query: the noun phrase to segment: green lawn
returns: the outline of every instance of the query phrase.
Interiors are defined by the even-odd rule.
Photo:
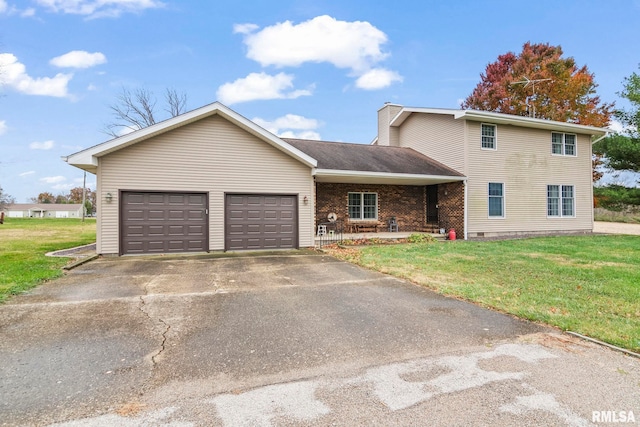
[[[0,301],[4,301],[9,295],[19,293],[34,287],[43,281],[58,277],[62,274],[61,268],[69,262],[69,258],[46,257],[45,253],[95,242],[96,236],[96,224],[95,219],[87,219],[84,224],[78,219],[5,218],[4,224],[0,225]]]
[[[569,236],[481,242],[465,241],[442,243],[425,243],[367,247],[335,251],[337,256],[376,270],[410,280],[444,294],[465,299],[530,320],[541,322],[590,336],[638,352],[640,348],[640,237],[628,236]]]

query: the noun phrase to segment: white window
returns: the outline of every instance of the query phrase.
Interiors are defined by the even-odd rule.
[[[488,149],[495,150],[497,145],[496,142],[496,125],[488,124],[481,124],[481,132],[482,138],[481,145],[482,149]]]
[[[489,217],[504,218],[504,183],[488,183],[488,209]]]
[[[575,156],[577,155],[576,146],[576,134],[568,134],[552,132],[552,154],[556,155]]]
[[[348,208],[349,218],[353,220],[376,220],[378,211],[377,200],[377,193],[368,193],[365,192],[361,193],[348,193]]]
[[[574,185],[547,185],[547,215],[550,217],[575,217],[575,204]]]

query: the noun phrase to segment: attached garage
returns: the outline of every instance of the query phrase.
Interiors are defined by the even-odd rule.
[[[225,199],[225,250],[298,249],[298,231],[297,196],[291,195],[230,194],[226,194]]]
[[[140,254],[186,252],[200,252],[208,250],[207,228],[207,193],[148,192],[133,192],[123,191],[121,195],[121,254]]]
[[[318,161],[220,103],[214,103],[76,153],[65,159],[70,164],[96,174],[97,188],[97,253],[105,255],[149,254],[235,250],[285,249],[314,246],[314,197],[315,185],[313,173]]]

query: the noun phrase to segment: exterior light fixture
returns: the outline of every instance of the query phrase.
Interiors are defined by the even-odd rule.
[[[105,197],[105,199],[107,203],[111,203],[111,202],[113,198],[113,197],[111,193],[107,193]]]
[[[303,199],[303,202],[305,205],[308,204],[308,196],[305,195]]]

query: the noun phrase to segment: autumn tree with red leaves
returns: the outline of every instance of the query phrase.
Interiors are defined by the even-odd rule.
[[[497,61],[489,64],[481,75],[481,81],[462,104],[462,108],[497,112],[522,116],[532,116],[535,110],[535,117],[539,118],[599,127],[607,126],[613,111],[613,104],[603,103],[596,94],[597,85],[594,80],[594,75],[590,73],[586,66],[578,67],[573,57],[563,58],[562,47],[548,44],[533,44],[526,42],[520,54],[509,52],[498,57]],[[539,80],[534,84],[523,84],[528,80]]]

